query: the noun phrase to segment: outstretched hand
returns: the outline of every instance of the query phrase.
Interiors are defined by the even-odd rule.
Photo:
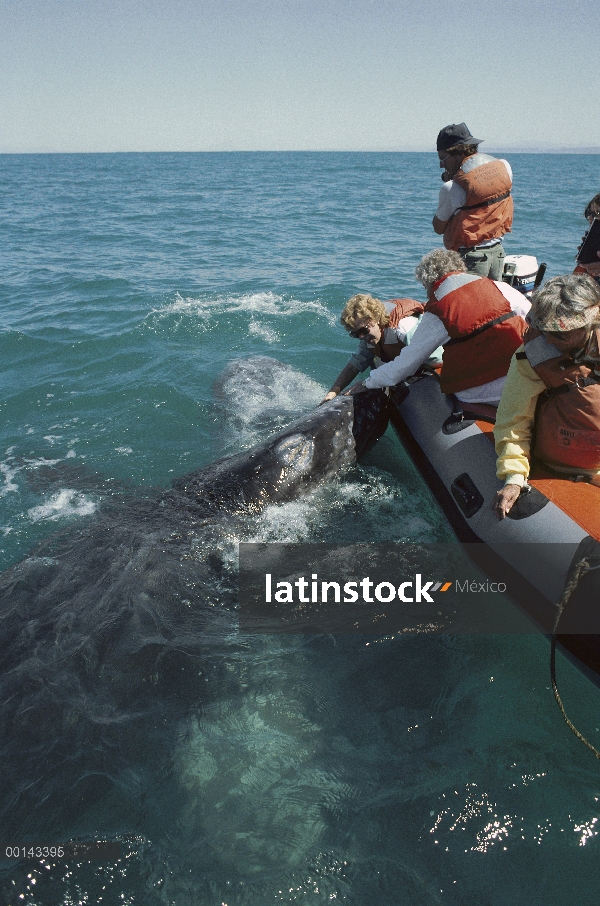
[[[507,484],[497,493],[492,504],[492,508],[499,520],[506,517],[519,497],[521,492],[521,486],[513,484]]]
[[[319,404],[319,406],[323,404],[328,401],[329,401],[337,396],[337,393],[334,391],[329,391],[323,399]]]
[[[361,392],[365,391],[368,389],[362,381],[356,383],[350,388],[346,391],[344,395],[354,395]]]

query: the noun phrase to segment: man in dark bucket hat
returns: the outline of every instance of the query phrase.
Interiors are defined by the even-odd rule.
[[[473,137],[465,123],[446,125],[437,136],[437,151],[444,184],[440,190],[438,209],[433,219],[433,227],[436,233],[443,235],[445,248],[458,251],[465,262],[468,272],[498,280],[502,278],[505,254],[501,240],[505,233],[511,231],[513,207],[511,194],[512,172],[509,163],[478,151],[478,146],[483,140]]]

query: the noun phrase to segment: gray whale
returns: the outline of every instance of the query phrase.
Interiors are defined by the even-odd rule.
[[[201,512],[221,511],[257,513],[268,504],[284,502],[309,491],[361,457],[386,430],[388,415],[388,397],[381,391],[369,390],[354,396],[340,396],[299,419],[283,431],[248,451],[218,461],[199,472],[194,472],[174,482],[174,489],[194,502]]]
[[[285,502],[310,491],[361,456],[386,431],[389,403],[383,391],[368,391],[352,397],[340,397],[295,420],[289,427],[245,452],[229,456],[176,481],[171,489],[143,496],[131,494],[109,500],[96,513],[44,541],[28,557],[0,575],[0,717],[4,730],[0,742],[3,771],[0,817],[6,836],[37,837],[69,828],[76,835],[75,817],[99,803],[110,803],[110,827],[131,823],[131,785],[135,786],[141,750],[152,751],[157,763],[169,758],[172,741],[163,728],[232,682],[223,655],[236,646],[237,573],[222,557],[223,539],[243,536],[244,526],[267,505]]]

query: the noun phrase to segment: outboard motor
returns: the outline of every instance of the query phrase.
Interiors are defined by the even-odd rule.
[[[505,258],[502,280],[513,286],[525,295],[528,295],[541,284],[546,270],[546,264],[538,265],[536,256],[522,255],[507,255]]]

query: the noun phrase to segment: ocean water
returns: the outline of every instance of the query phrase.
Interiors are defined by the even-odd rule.
[[[185,906],[265,906],[282,903],[418,906],[468,904],[596,905],[600,897],[600,773],[598,763],[565,727],[551,695],[547,641],[534,635],[483,637],[243,637],[232,620],[194,610],[184,639],[156,629],[151,604],[142,649],[128,648],[128,600],[96,582],[95,545],[119,550],[120,576],[134,572],[127,592],[181,601],[180,586],[209,547],[225,566],[217,578],[205,579],[210,601],[233,602],[232,575],[238,541],[446,541],[452,537],[434,501],[391,432],[359,465],[307,498],[201,531],[186,523],[186,558],[175,543],[166,565],[148,548],[138,577],[143,538],[155,538],[153,500],[172,480],[223,455],[245,449],[317,404],[353,348],[337,320],[347,298],[355,292],[423,297],[412,275],[416,262],[437,242],[430,226],[440,183],[435,154],[232,153],[0,156],[1,230],[0,569],[9,570],[39,545],[41,614],[6,605],[3,614],[0,840],[10,843],[108,839],[122,842],[118,862],[26,861],[0,863],[2,903],[50,906],[85,903]],[[569,272],[584,228],[583,208],[599,188],[597,155],[509,155],[515,176],[515,226],[504,247],[548,263],[548,276]],[[574,721],[598,745],[600,692],[561,657],[558,666],[561,690]],[[73,583],[85,580],[110,629],[101,661],[89,661],[98,608],[78,605],[68,588],[42,579],[57,551],[72,564]],[[243,379],[245,361],[266,356],[291,368],[265,372],[264,387]]]

